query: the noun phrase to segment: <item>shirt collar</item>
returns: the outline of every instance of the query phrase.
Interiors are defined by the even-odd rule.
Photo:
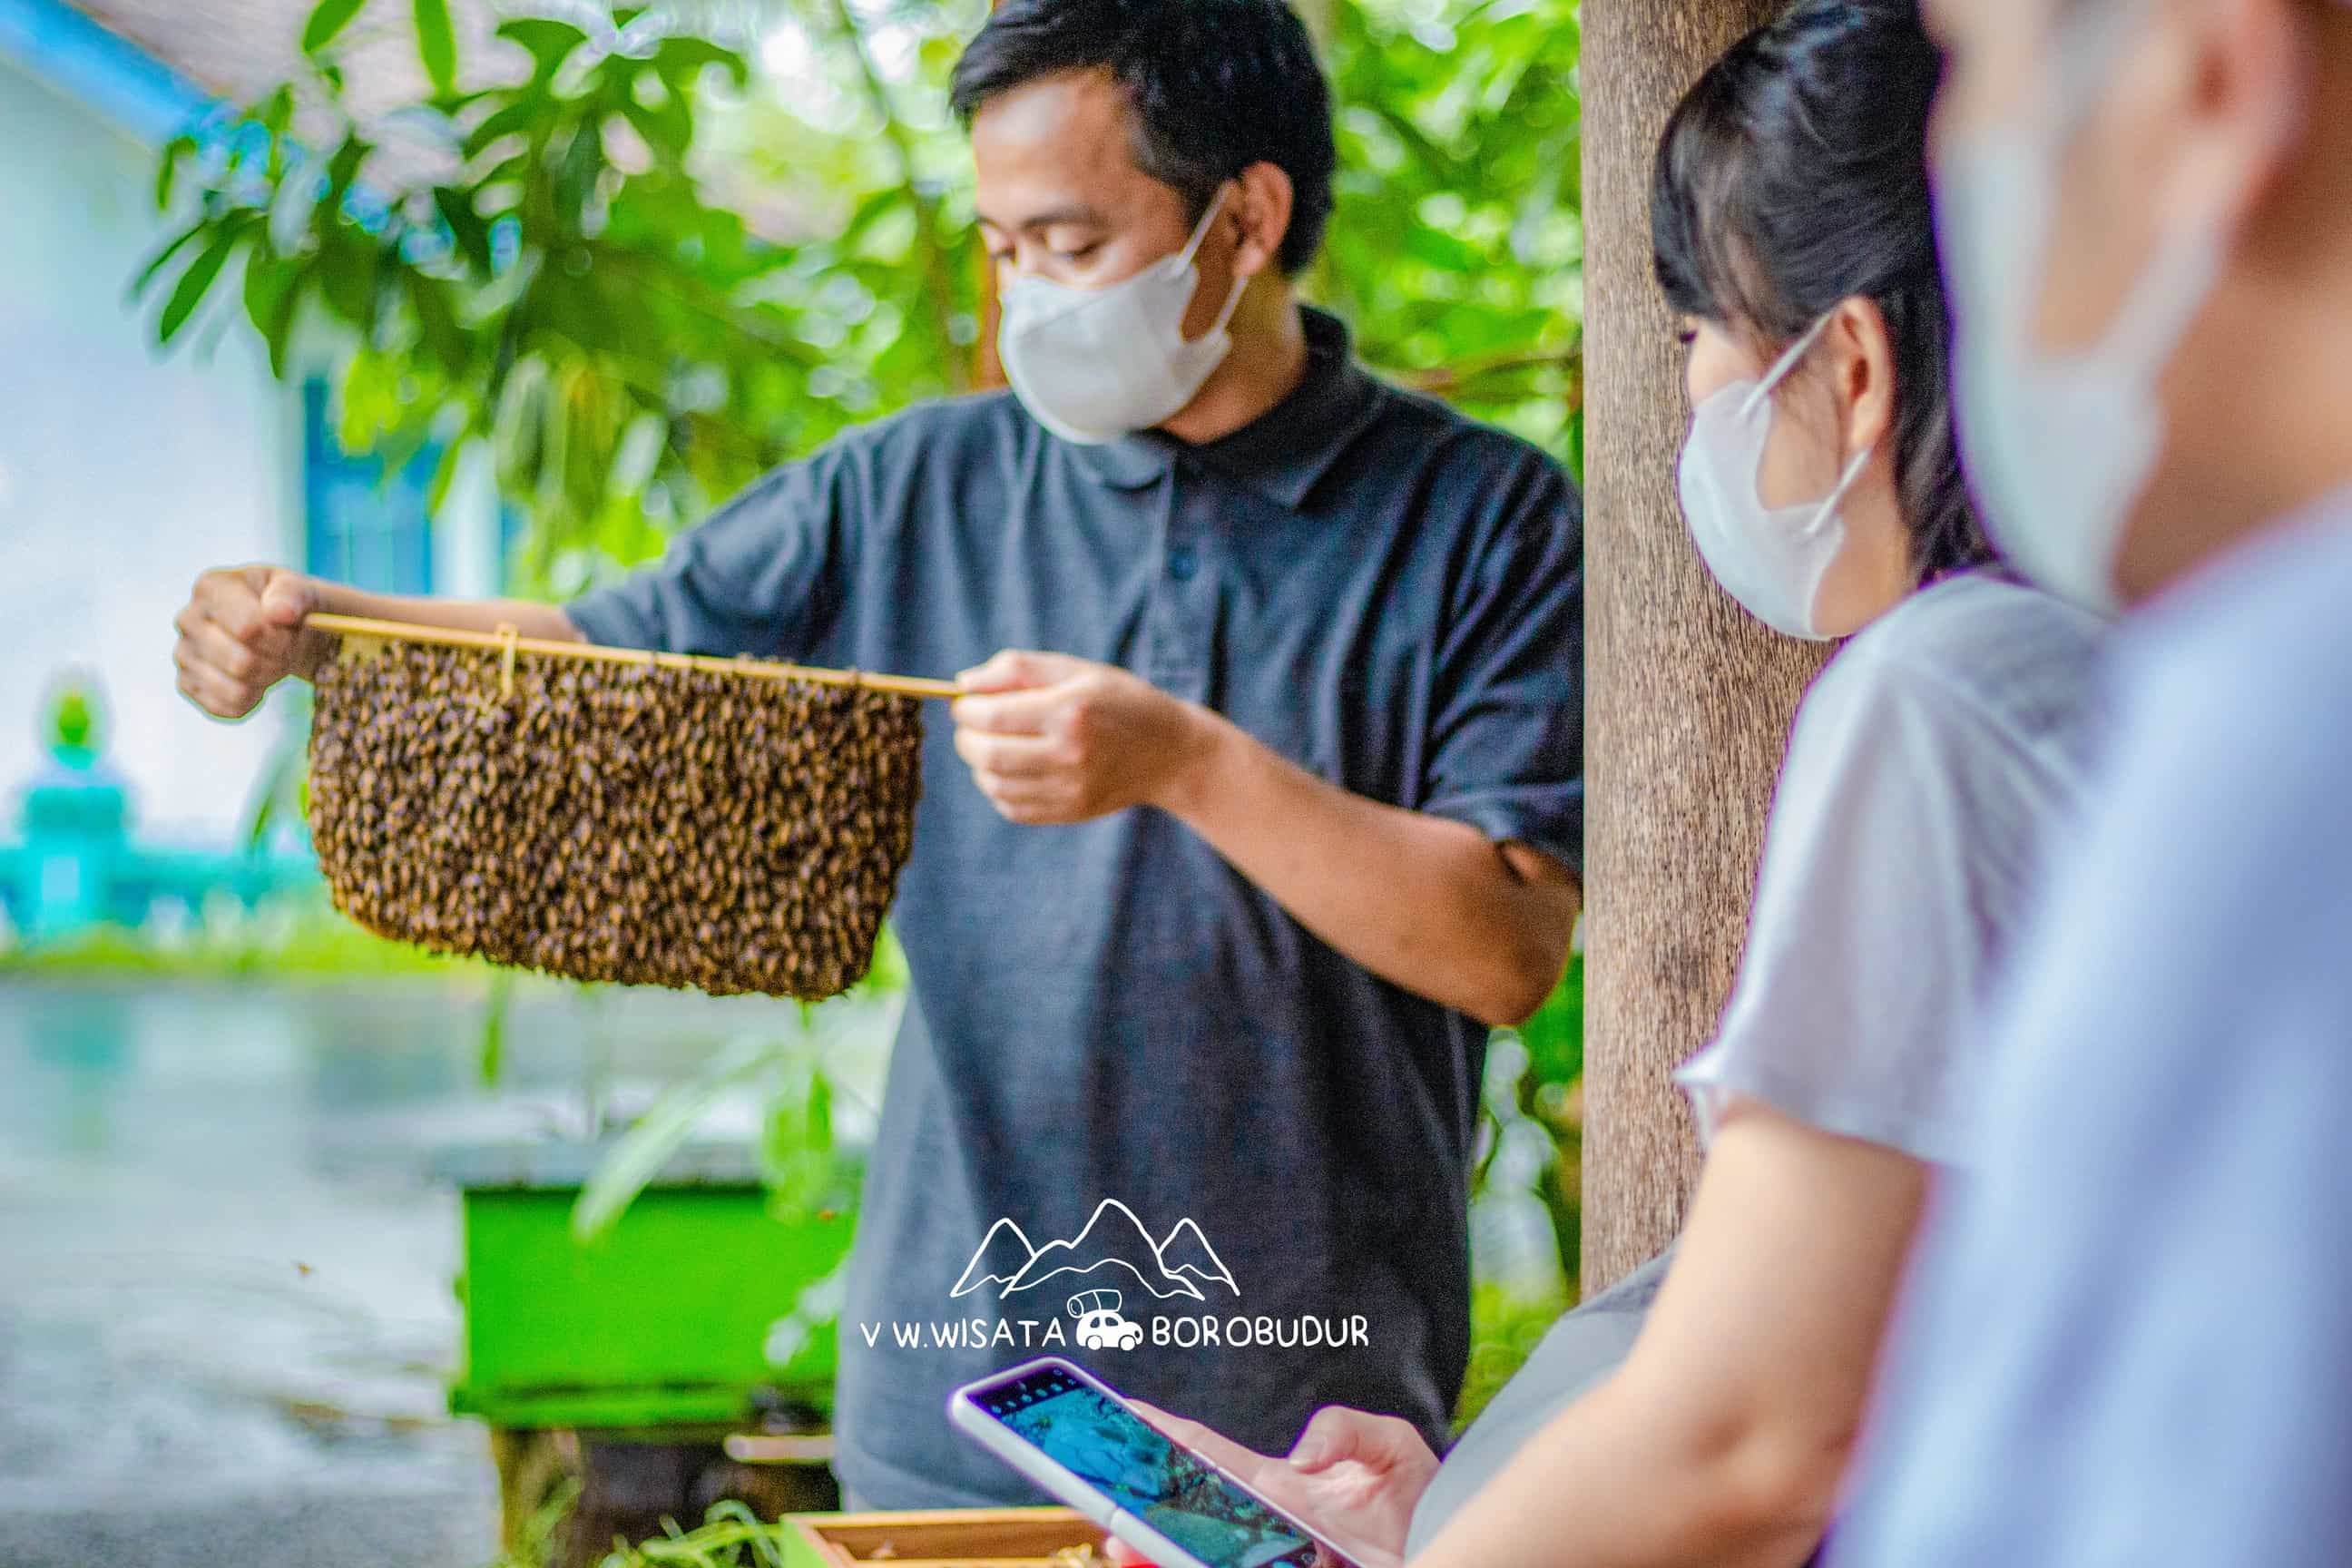
[[[1290,510],[1301,508],[1315,486],[1379,412],[1381,384],[1352,360],[1349,330],[1338,318],[1312,306],[1300,306],[1308,359],[1301,382],[1279,404],[1245,427],[1196,447],[1159,431],[1146,431],[1094,446],[1076,446],[1071,448],[1101,482],[1121,489],[1141,489],[1165,475],[1178,456],[1188,452],[1225,478],[1255,489]]]

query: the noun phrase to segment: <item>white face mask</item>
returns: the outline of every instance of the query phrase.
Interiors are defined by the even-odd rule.
[[[1186,341],[1181,324],[1199,284],[1196,252],[1224,202],[1222,190],[1183,247],[1127,279],[1101,289],[1079,289],[1035,277],[1022,277],[1004,291],[1001,302],[999,357],[1013,390],[1037,422],[1066,440],[1091,446],[1158,426],[1184,408],[1231,350],[1226,330],[1247,280],[1237,273],[1224,306],[1207,333]]]
[[[2085,348],[2053,353],[2033,342],[2033,321],[2052,247],[2062,155],[2129,39],[2141,8],[2116,5],[2091,13],[2092,26],[2062,24],[2050,89],[2029,110],[1949,150],[1937,169],[1936,199],[1954,320],[1956,415],[1961,451],[1987,510],[1986,530],[2021,573],[2051,590],[2102,612],[2118,608],[2115,571],[2128,521],[2159,458],[2166,429],[2159,379],[2222,273],[2225,243],[2218,231],[2164,237],[2099,341]]]
[[[1775,508],[1764,504],[1759,488],[1761,465],[1772,426],[1771,394],[1815,343],[1831,318],[1825,315],[1788,350],[1760,381],[1733,381],[1700,402],[1681,456],[1678,479],[1682,505],[1701,556],[1719,584],[1757,618],[1787,636],[1826,641],[1814,617],[1821,584],[1847,538],[1840,505],[1872,454],[1867,447],[1851,460],[1829,494],[1818,502]]]

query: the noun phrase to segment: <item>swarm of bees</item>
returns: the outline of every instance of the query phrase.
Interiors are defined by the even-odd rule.
[[[363,927],[395,940],[578,979],[823,999],[862,978],[911,844],[922,730],[918,700],[866,688],[684,668],[350,637],[319,674],[310,752],[310,823],[334,904]]]

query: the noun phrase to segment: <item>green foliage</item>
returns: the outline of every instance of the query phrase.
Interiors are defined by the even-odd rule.
[[[524,1522],[520,1541],[513,1550],[501,1555],[490,1568],[551,1568],[561,1548],[561,1536],[582,1491],[582,1484],[576,1477],[567,1477],[555,1486]]]
[[[774,243],[711,194],[703,124],[750,80],[742,57],[702,39],[667,35],[642,49],[607,50],[571,24],[530,17],[500,25],[501,47],[528,64],[504,85],[457,92],[445,0],[415,0],[421,56],[436,86],[431,99],[367,121],[353,115],[329,52],[360,5],[324,0],[304,35],[319,61],[299,92],[336,125],[323,158],[293,139],[290,83],[248,106],[242,122],[204,143],[182,137],[164,151],[158,197],[191,196],[193,217],[158,250],[139,287],[173,279],[154,327],[170,344],[241,276],[241,305],[282,376],[302,321],[322,317],[350,343],[337,385],[342,438],[397,466],[440,439],[437,503],[469,446],[489,447],[501,492],[532,524],[517,578],[540,591],[572,592],[614,563],[634,562],[767,468],[888,406],[961,386],[973,335],[973,272],[954,258],[967,218],[950,218],[918,135],[877,73],[859,16],[840,4],[809,21],[819,54],[865,72],[866,109],[809,136],[859,145],[860,157],[838,159],[855,209],[821,241]],[[436,142],[438,159],[381,139],[391,123]]]
[[[1579,0],[1361,0],[1336,5],[1328,51],[1338,102],[1338,204],[1326,254],[1308,286],[1357,327],[1360,350],[1371,363],[1528,437],[1580,468],[1582,262]]]
[[[1533,1193],[1548,1215],[1563,1279],[1572,1298],[1580,1277],[1583,1024],[1583,956],[1573,954],[1558,986],[1535,1016],[1515,1030],[1498,1031],[1496,1037],[1514,1036],[1527,1053],[1527,1066],[1509,1089],[1507,1103],[1487,1105],[1488,1152],[1476,1175],[1479,1191],[1487,1185],[1505,1119],[1538,1128],[1549,1142],[1551,1153],[1535,1182]],[[1474,1384],[1480,1373],[1473,1367]]]
[[[0,975],[78,981],[239,980],[265,976],[274,980],[339,980],[373,977],[459,980],[490,973],[478,961],[447,957],[376,937],[335,913],[321,900],[299,905],[282,928],[262,921],[242,921],[225,930],[194,932],[184,944],[163,946],[138,931],[108,924],[60,941],[0,951]]]
[[[787,1527],[763,1522],[741,1503],[728,1499],[711,1506],[702,1525],[689,1532],[672,1523],[666,1534],[634,1546],[616,1542],[614,1551],[603,1560],[602,1568],[788,1568]]]
[[[1480,1282],[1473,1289],[1471,1352],[1454,1418],[1454,1430],[1465,1430],[1475,1420],[1566,1310],[1567,1301],[1557,1298],[1530,1299],[1507,1292],[1493,1283]]]
[[[1583,958],[1580,952],[1572,956],[1559,984],[1537,1014],[1516,1030],[1530,1057],[1530,1079],[1540,1094],[1543,1086],[1563,1086],[1580,1080],[1583,1064]]]

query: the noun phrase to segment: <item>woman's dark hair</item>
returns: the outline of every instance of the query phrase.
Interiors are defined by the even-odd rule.
[[[1780,19],[1748,35],[1706,71],[1675,108],[1658,147],[1651,197],[1654,265],[1661,289],[1676,312],[1748,330],[1785,346],[1846,298],[1869,299],[1885,320],[1895,363],[1893,452],[1898,496],[1919,581],[1994,557],[1961,477],[1950,414],[1948,321],[1937,260],[1926,164],[1927,124],[1942,68],[1939,52],[1923,32],[1913,0],[1805,0]]]
[[[1268,162],[1285,170],[1293,186],[1292,216],[1277,258],[1286,274],[1297,275],[1314,258],[1330,213],[1336,156],[1328,86],[1305,26],[1282,0],[1003,0],[961,55],[952,74],[951,106],[966,126],[991,100],[1044,78],[1071,70],[1106,68],[1127,95],[1136,166],[1182,195],[1197,221],[1222,184],[1255,163]]]

